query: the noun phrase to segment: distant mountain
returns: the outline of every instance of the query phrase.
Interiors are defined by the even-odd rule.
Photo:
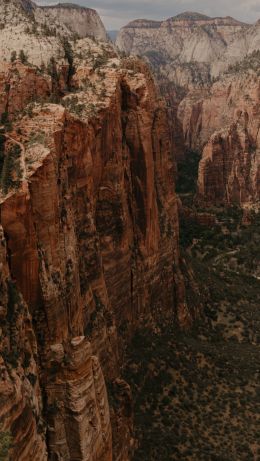
[[[200,80],[205,81],[217,77],[231,66],[242,60],[251,53],[260,48],[260,29],[259,24],[247,24],[230,17],[216,17],[212,18],[195,12],[185,12],[164,21],[154,21],[143,19],[133,21],[121,29],[117,36],[116,43],[119,48],[127,53],[146,56],[152,65],[158,70],[158,63],[161,72],[168,76],[169,80],[186,87],[195,81]]]

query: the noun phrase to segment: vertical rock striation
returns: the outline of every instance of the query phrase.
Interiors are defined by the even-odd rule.
[[[0,431],[6,438],[10,447],[8,459],[25,461],[29,459],[36,459],[40,461],[47,461],[47,452],[45,438],[45,425],[42,415],[42,398],[39,384],[38,349],[32,323],[32,319],[27,306],[19,292],[11,276],[8,264],[8,250],[2,226],[0,232],[0,351]]]
[[[113,459],[129,461],[133,445],[131,391],[128,384],[119,377],[126,344],[137,327],[146,322],[178,321],[182,326],[187,325],[195,313],[190,313],[186,305],[184,280],[181,270],[182,262],[179,250],[179,236],[177,200],[174,190],[174,162],[165,105],[157,96],[153,80],[147,68],[136,59],[119,60],[110,45],[99,45],[88,38],[67,46],[67,58],[73,54],[73,72],[70,57],[66,63],[63,56],[46,76],[46,70],[36,72],[16,61],[11,65],[2,67],[1,86],[9,82],[8,91],[1,100],[1,115],[9,121],[1,135],[1,189],[0,202],[1,220],[7,243],[8,265],[13,282],[29,307],[38,344],[37,362],[39,367],[36,378],[40,380],[43,406],[40,416],[47,424],[47,435],[43,432],[43,447],[46,440],[49,459],[107,461]],[[13,454],[11,459],[35,459],[22,448],[20,458]],[[19,93],[14,97],[15,82],[19,80]],[[33,82],[34,94],[32,95],[27,81]],[[3,424],[10,430],[6,417]],[[32,440],[37,440],[37,435],[32,433]],[[108,403],[107,389],[109,393],[110,409]]]

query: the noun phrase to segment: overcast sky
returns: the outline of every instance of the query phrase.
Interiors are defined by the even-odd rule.
[[[134,19],[141,18],[154,19],[158,20],[165,19],[185,11],[196,11],[211,16],[230,16],[243,21],[252,23],[260,19],[260,0],[73,0],[67,0],[67,2],[78,4],[96,9],[102,18],[105,25],[108,30],[117,30],[130,21]],[[67,3],[60,0],[35,0],[37,4],[47,5],[59,3]]]

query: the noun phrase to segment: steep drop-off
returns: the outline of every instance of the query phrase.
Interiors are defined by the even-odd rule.
[[[10,442],[10,461],[39,459],[96,461],[129,460],[133,448],[131,388],[121,377],[120,368],[124,361],[125,349],[136,328],[143,323],[156,324],[157,320],[175,319],[182,327],[189,324],[198,311],[199,303],[189,312],[185,297],[185,283],[192,277],[180,256],[177,200],[174,190],[175,170],[165,104],[158,98],[152,77],[145,65],[135,59],[119,59],[111,45],[73,37],[66,32],[65,36],[52,36],[51,50],[58,53],[49,57],[45,34],[40,31],[39,23],[30,22],[31,9],[35,6],[29,2],[29,12],[19,9],[31,28],[35,23],[38,46],[42,49],[42,55],[28,46],[22,54],[12,41],[8,58],[12,63],[1,63],[0,72],[1,96],[0,107],[2,123],[0,136],[1,184],[0,204],[1,222],[6,243],[6,252],[3,256],[2,289],[3,293],[1,353],[6,379],[17,378],[17,386],[10,386],[10,400],[6,400],[2,393],[1,431]],[[19,314],[10,331],[8,315],[16,316],[18,310]],[[33,38],[30,29],[24,32],[27,42]],[[15,298],[8,292],[8,285],[15,291]],[[17,19],[17,33],[23,23]],[[5,306],[11,303],[12,314]],[[27,322],[27,329],[19,327]],[[33,349],[33,355],[25,355]]]

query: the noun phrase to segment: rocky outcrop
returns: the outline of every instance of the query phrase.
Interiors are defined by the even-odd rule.
[[[51,94],[51,77],[47,78],[40,75],[35,68],[26,66],[17,62],[12,65],[5,63],[1,63],[0,76],[0,113],[3,121],[8,118],[10,121],[17,118],[18,114],[25,110],[27,105],[31,102],[39,101],[48,98]]]
[[[147,68],[136,59],[119,59],[109,44],[98,44],[87,38],[67,43],[63,54],[47,70],[43,67],[40,71],[14,60],[13,64],[2,66],[1,84],[5,91],[0,107],[4,125],[1,129],[1,189],[0,200],[1,222],[7,242],[8,265],[12,280],[29,307],[38,344],[38,359],[43,407],[41,416],[47,424],[47,436],[42,438],[47,444],[49,459],[109,461],[113,458],[122,461],[128,461],[133,447],[133,420],[130,387],[120,376],[120,367],[124,360],[124,350],[135,329],[143,322],[159,322],[175,319],[183,326],[188,325],[196,311],[191,314],[186,306],[184,281],[181,270],[177,202],[174,190],[174,164],[165,104],[158,98],[153,80]],[[11,454],[12,461],[36,459],[21,450],[21,458]],[[12,432],[9,422],[5,417],[4,427]],[[109,393],[110,410],[108,404],[107,389]]]
[[[248,129],[248,113],[242,113],[239,118],[238,122],[234,124],[228,129],[216,133],[210,138],[203,151],[202,159],[199,166],[198,185],[198,198],[208,204],[222,204],[253,205],[259,203],[260,197],[260,160],[259,137],[258,130],[256,138],[253,138]]]
[[[202,158],[199,169],[198,188],[198,197],[208,204],[214,203],[237,204],[243,205],[248,204],[256,204],[259,200],[259,129],[260,125],[259,102],[259,96],[260,84],[259,77],[253,68],[244,68],[241,64],[238,75],[236,72],[225,75],[215,83],[206,91],[199,92],[198,90],[189,92],[178,107],[178,119],[183,128],[185,142],[192,150],[202,150]]]
[[[186,94],[178,106],[177,117],[182,127],[185,143],[190,148],[196,150],[200,150],[214,133],[223,128],[227,128],[238,120],[241,113],[247,113],[247,127],[252,132],[252,137],[256,140],[259,123],[259,101],[260,81],[259,77],[254,69],[250,69],[243,71],[242,64],[238,69],[238,73],[235,72],[224,75],[211,86],[203,90],[195,89]]]

